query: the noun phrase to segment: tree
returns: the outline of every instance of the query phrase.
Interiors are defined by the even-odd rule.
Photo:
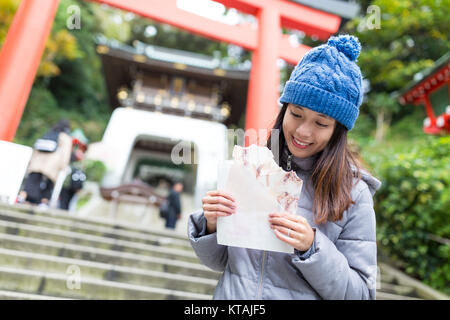
[[[450,0],[416,0],[412,1],[402,0],[373,0],[370,4],[373,8],[379,8],[373,14],[379,13],[379,27],[373,27],[368,21],[369,15],[355,18],[346,24],[344,32],[355,34],[361,41],[363,48],[358,61],[364,76],[370,83],[370,91],[360,111],[370,114],[377,122],[377,139],[383,139],[383,133],[393,120],[400,119],[410,109],[406,108],[400,108],[395,100],[390,94],[402,88],[413,79],[414,74],[432,65],[434,61],[450,50],[450,24],[448,18],[450,14]],[[362,8],[369,8],[369,2],[361,1]]]
[[[14,17],[14,15],[20,3],[20,0],[0,0],[0,50],[7,35],[8,30],[11,23]]]
[[[372,111],[370,112],[376,115],[376,128],[375,139],[378,141],[383,141],[387,130],[392,120],[392,115],[399,111],[399,106],[396,102],[389,94],[381,92],[382,93],[374,92],[369,95],[367,100],[366,107]]]
[[[73,127],[78,127],[84,130],[90,141],[100,141],[109,118],[110,112],[107,102],[105,85],[101,69],[101,62],[96,52],[95,35],[102,32],[102,25],[101,20],[106,17],[96,15],[94,11],[99,6],[86,1],[66,0],[61,0],[55,18],[50,35],[47,41],[31,92],[15,138],[15,142],[30,145],[47,130],[50,125],[62,118],[69,119]],[[10,25],[4,21],[11,22],[20,1],[10,0],[0,0],[1,17],[0,34],[5,34]],[[74,6],[79,9],[81,20],[81,28],[69,28],[68,21],[71,15],[70,8]]]
[[[78,49],[76,40],[70,33],[65,30],[58,30],[51,33],[47,42],[46,43],[40,65],[37,71],[37,77],[49,77],[61,74],[60,70],[56,62],[64,59],[73,60],[80,56],[81,53]],[[0,49],[5,41],[10,26],[13,20],[20,3],[20,0],[0,0]]]
[[[66,60],[74,60],[82,55],[78,48],[76,38],[69,33],[68,31],[64,30],[60,30],[51,35],[47,41],[40,64],[37,71],[36,77],[51,77],[60,75],[61,71],[57,64],[58,61]]]

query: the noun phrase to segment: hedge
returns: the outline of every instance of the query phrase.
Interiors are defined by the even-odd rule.
[[[379,174],[383,184],[375,196],[375,209],[377,221],[377,237],[380,249],[390,257],[404,265],[404,271],[436,289],[450,294],[450,245],[429,239],[431,234],[445,239],[450,239],[450,137],[427,137],[423,142],[413,145],[411,151],[386,158],[377,164]]]

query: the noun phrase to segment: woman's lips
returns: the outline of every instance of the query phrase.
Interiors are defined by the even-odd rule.
[[[309,147],[312,143],[311,143],[307,145],[301,145],[296,142],[295,138],[292,137],[292,142],[294,146],[300,149],[305,149]]]

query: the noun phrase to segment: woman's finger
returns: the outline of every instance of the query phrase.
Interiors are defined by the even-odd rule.
[[[274,225],[278,226],[287,227],[285,228],[291,229],[295,231],[300,230],[299,223],[291,220],[284,217],[276,217],[274,218],[269,218],[269,222]]]
[[[205,218],[206,217],[222,217],[231,216],[231,213],[224,212],[220,211],[204,211]]]
[[[219,197],[217,196],[223,197],[233,202],[235,202],[235,199],[229,194],[223,191],[219,190],[215,190],[207,192],[207,195],[211,197]]]
[[[286,243],[290,245],[295,248],[296,244],[296,240],[292,238],[288,237],[279,231],[280,230],[275,229],[274,231],[277,238]]]
[[[271,225],[271,227],[273,230],[277,230],[287,237],[295,239],[297,238],[297,234],[294,230],[284,227],[279,226]]]
[[[302,222],[307,220],[303,217],[299,215],[294,214],[287,212],[271,212],[273,213],[269,213],[269,217],[282,217],[286,218],[295,222]]]
[[[231,208],[221,204],[206,204],[203,206],[204,210],[213,211],[219,211],[226,212],[231,214],[235,213],[235,210]]]
[[[204,197],[202,201],[205,205],[205,203],[210,204],[218,204],[220,203],[230,207],[236,207],[235,202],[223,197],[219,196],[211,196],[209,197]]]
[[[290,220],[297,224],[299,228],[299,231],[305,231],[306,227],[310,224],[308,222],[303,216],[289,213],[287,212],[276,212],[274,213],[269,213],[269,218],[277,218],[277,217],[289,219]]]

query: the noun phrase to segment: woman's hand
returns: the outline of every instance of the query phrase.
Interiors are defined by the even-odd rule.
[[[314,240],[315,232],[304,217],[289,213],[285,212],[278,212],[274,213],[269,213],[269,222],[276,235],[278,239],[290,245],[296,249],[300,251],[307,251],[311,247]]]
[[[205,197],[202,198],[202,206],[203,210],[207,223],[207,232],[208,234],[216,232],[217,222],[217,218],[221,216],[229,216],[235,213],[236,206],[235,201],[232,196],[220,190],[214,190],[206,193]]]

